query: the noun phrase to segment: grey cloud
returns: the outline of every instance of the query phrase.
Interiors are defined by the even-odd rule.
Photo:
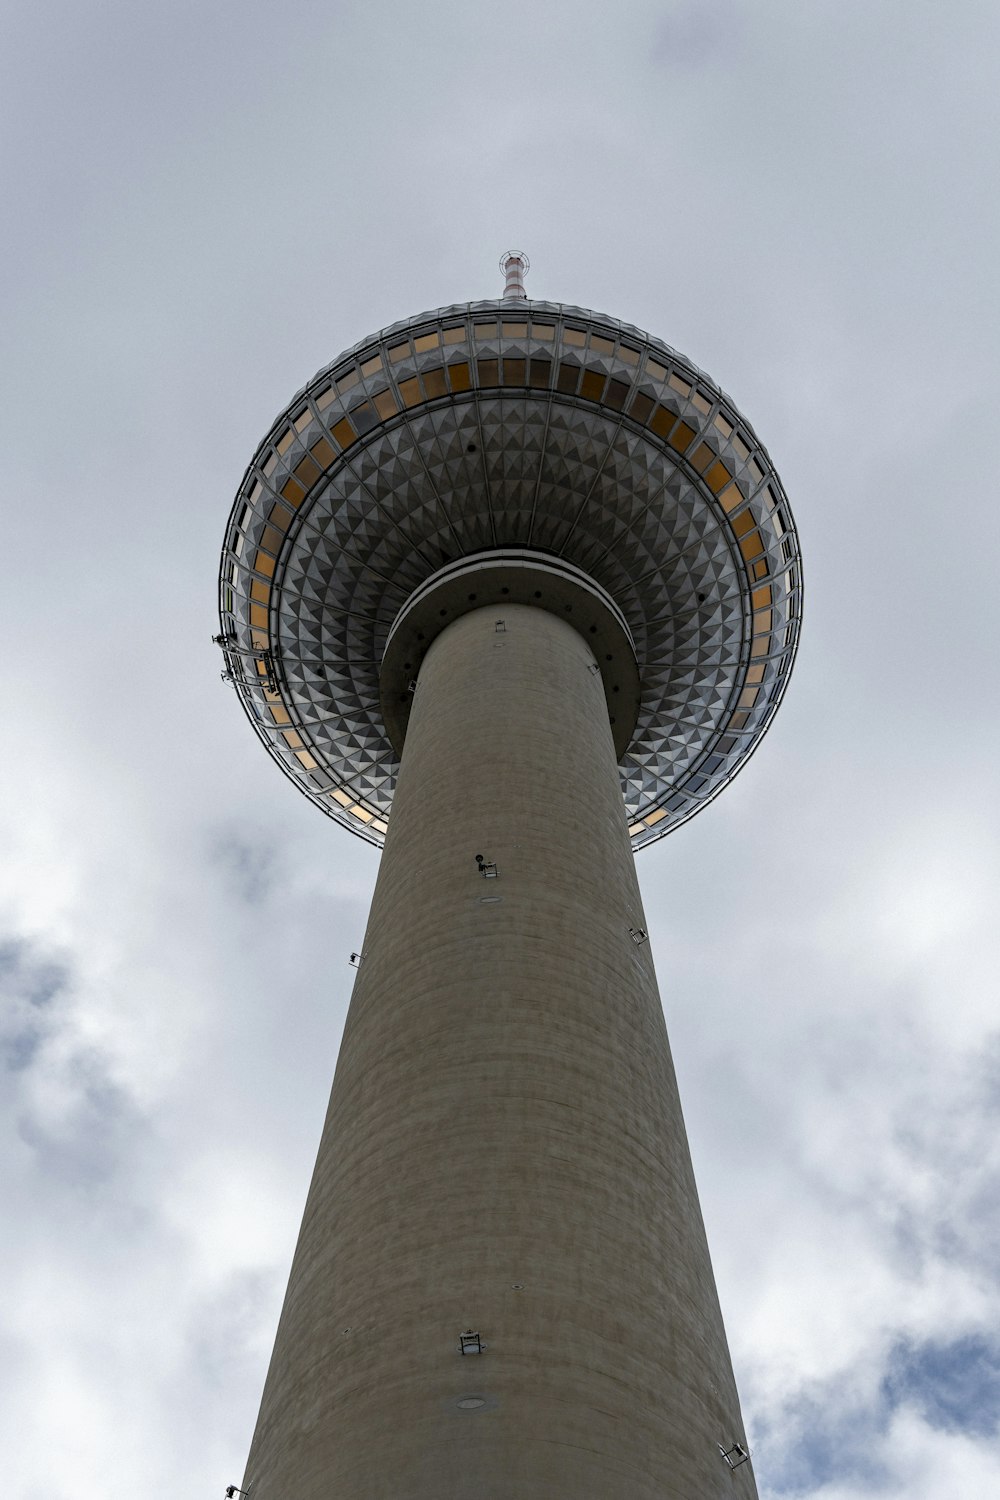
[[[251,906],[258,906],[265,902],[272,892],[276,875],[277,854],[274,848],[262,834],[254,838],[236,827],[216,830],[209,839],[210,857],[226,881],[241,900]]]
[[[10,940],[0,944],[0,984],[5,996],[22,998],[33,1007],[46,1007],[67,986],[68,970],[62,962],[51,958],[40,957],[26,941]]]
[[[739,49],[742,30],[742,16],[734,0],[674,0],[657,21],[653,34],[652,57],[655,63],[677,70],[691,69],[700,70],[712,62],[733,56]]]
[[[104,1060],[95,1052],[82,1051],[73,1056],[61,1071],[59,1090],[69,1097],[67,1102],[61,1100],[59,1110],[47,1111],[44,1105],[26,1108],[18,1120],[18,1135],[35,1155],[41,1173],[52,1176],[80,1194],[107,1183],[120,1168],[124,1156],[135,1151],[142,1128],[142,1120],[125,1091],[109,1077]]]
[[[22,940],[8,940],[0,945],[0,1054],[11,1071],[18,1072],[32,1065],[52,1025],[51,1011],[56,999],[65,992],[69,983],[69,973],[62,961],[40,955],[30,944]]]

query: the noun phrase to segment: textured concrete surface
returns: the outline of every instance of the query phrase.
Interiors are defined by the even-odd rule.
[[[330,1105],[244,1482],[255,1500],[748,1500],[756,1494],[750,1464],[730,1473],[716,1444],[745,1442],[648,944],[637,946],[628,929],[645,927],[600,678],[586,640],[557,616],[518,605],[465,615],[437,638],[421,669],[394,806]],[[460,1355],[459,1334],[475,1329],[488,1346],[482,1355]],[[481,878],[474,856],[497,862],[498,879]]]

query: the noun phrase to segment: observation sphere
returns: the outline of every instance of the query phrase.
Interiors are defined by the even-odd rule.
[[[507,299],[453,305],[397,323],[357,345],[319,372],[277,417],[244,476],[229,521],[220,569],[221,646],[241,703],[273,758],[319,808],[357,834],[380,845],[386,832],[411,697],[423,655],[437,632],[466,610],[495,606],[499,629],[506,600],[561,612],[591,644],[603,677],[633,848],[654,841],[698,812],[728,783],[754,750],[784,693],[798,641],[803,594],[799,543],[782,482],[750,425],[716,383],[670,347],[631,325],[571,305]]]

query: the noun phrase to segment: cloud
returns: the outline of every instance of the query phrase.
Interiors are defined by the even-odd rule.
[[[27,943],[19,941],[0,942],[0,1052],[8,1068],[16,1072],[27,1068],[35,1059],[51,1022],[48,1012],[59,995],[65,990],[68,980],[67,970],[61,962],[37,956]]]
[[[680,71],[699,71],[720,60],[731,58],[739,49],[743,18],[735,0],[675,0],[656,23],[652,47],[652,59],[658,64]]]
[[[0,1328],[0,1439],[10,1500],[93,1500],[167,1474],[177,1494],[217,1494],[241,1472],[317,1140],[378,856],[318,816],[270,764],[218,675],[214,612],[218,549],[230,500],[256,441],[286,398],[343,346],[416,309],[498,292],[498,254],[518,243],[532,256],[531,294],[602,308],[662,334],[723,382],[763,435],[787,484],[806,547],[806,632],[788,696],[760,753],[713,808],[640,859],[639,875],[761,1488],[800,1500],[937,1500],[996,1488],[1000,1057],[995,1008],[997,845],[995,661],[997,517],[989,476],[997,378],[996,178],[998,14],[995,4],[657,3],[582,11],[572,3],[363,7],[291,2],[277,31],[266,5],[103,6],[97,19],[55,0],[13,7],[0,104],[9,136],[5,327],[5,778],[0,790],[0,1166],[6,1185]]]

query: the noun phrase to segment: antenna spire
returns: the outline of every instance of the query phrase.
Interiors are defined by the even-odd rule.
[[[523,279],[530,267],[528,257],[521,251],[507,251],[501,258],[499,263],[500,269],[505,275],[504,301],[528,301]]]

